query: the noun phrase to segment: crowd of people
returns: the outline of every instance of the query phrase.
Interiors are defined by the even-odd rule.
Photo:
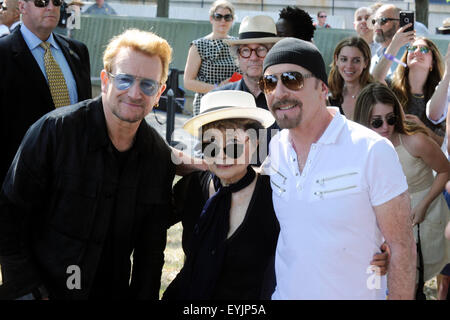
[[[190,43],[184,76],[184,87],[196,92],[192,117],[182,127],[199,141],[199,153],[193,156],[170,147],[144,119],[156,106],[165,89],[173,52],[168,42],[153,32],[130,29],[112,38],[104,51],[100,96],[92,98],[89,51],[83,43],[55,33],[59,20],[61,0],[4,0],[1,13],[9,32],[0,38],[0,135],[4,144],[0,165],[0,267],[1,272],[0,299],[158,299],[168,227],[180,222],[183,226],[182,247],[185,254],[184,266],[163,294],[163,300],[410,299],[424,299],[423,284],[437,275],[439,300],[449,299],[450,263],[449,185],[449,161],[450,43],[444,58],[431,40],[399,24],[400,9],[387,3],[356,9],[354,25],[357,35],[341,40],[335,48],[329,75],[322,54],[314,43],[314,30],[328,27],[326,11],[318,11],[316,24],[308,13],[295,5],[281,9],[278,22],[263,14],[243,18],[237,38],[228,34],[236,15],[234,6],[226,0],[216,0],[208,11],[213,32]],[[108,10],[102,0],[92,10]],[[22,15],[21,23],[16,23],[17,13]],[[183,176],[173,186],[175,175]]]

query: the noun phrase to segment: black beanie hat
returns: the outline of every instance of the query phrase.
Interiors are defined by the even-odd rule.
[[[298,65],[308,70],[317,78],[323,81],[327,86],[327,75],[325,69],[325,64],[322,56],[319,50],[312,43],[296,38],[288,37],[277,42],[269,51],[264,60],[263,65],[264,73],[268,67],[274,65],[288,63]]]

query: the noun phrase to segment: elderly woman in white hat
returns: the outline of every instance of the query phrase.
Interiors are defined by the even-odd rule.
[[[183,248],[186,254],[185,266],[166,290],[163,299],[254,299],[269,298],[274,285],[264,296],[264,281],[267,268],[272,264],[279,228],[273,209],[269,178],[258,174],[251,166],[254,153],[258,143],[257,137],[259,129],[267,128],[275,121],[270,112],[257,107],[252,94],[241,91],[219,91],[208,93],[202,98],[199,115],[187,121],[184,126],[185,130],[200,139],[204,157],[210,171],[194,173],[181,179],[174,188],[176,214],[171,224],[182,221],[183,225]]]
[[[175,213],[170,222],[171,226],[181,220],[183,224],[183,247],[186,257],[184,267],[164,293],[163,299],[176,300],[270,299],[275,286],[274,269],[274,254],[279,232],[279,225],[275,215],[272,200],[272,193],[269,177],[258,174],[251,166],[255,160],[254,154],[257,148],[259,130],[270,126],[275,120],[269,111],[257,107],[253,96],[248,92],[228,90],[208,93],[201,100],[200,114],[185,123],[184,129],[201,140],[204,158],[208,165],[209,171],[194,173],[181,179],[174,188]],[[385,261],[381,261],[382,268]]]

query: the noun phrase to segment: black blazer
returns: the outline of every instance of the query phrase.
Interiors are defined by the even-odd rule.
[[[0,168],[0,185],[1,185],[23,137],[30,126],[42,116],[55,108],[51,96],[50,90],[43,74],[27,45],[18,27],[13,33],[0,39],[0,137],[1,141]],[[92,97],[92,91],[90,77],[90,61],[87,47],[81,42],[53,33],[55,40],[61,48],[74,76],[77,85],[78,101],[82,101]]]

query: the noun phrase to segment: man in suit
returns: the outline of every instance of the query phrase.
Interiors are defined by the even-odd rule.
[[[86,46],[82,43],[54,33],[53,32],[59,20],[61,0],[19,0],[19,9],[22,15],[22,23],[19,28],[9,35],[0,39],[0,104],[0,138],[2,142],[2,154],[0,158],[0,182],[2,183],[19,145],[29,127],[42,116],[60,106],[73,104],[87,99],[92,98],[89,54]],[[46,50],[41,45],[42,41],[50,44],[50,49]]]

